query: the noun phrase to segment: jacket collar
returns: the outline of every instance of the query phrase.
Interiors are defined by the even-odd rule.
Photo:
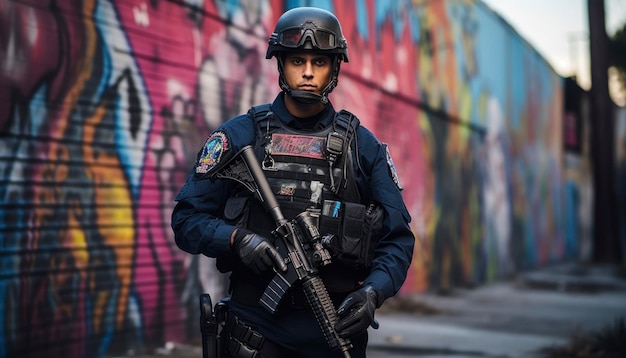
[[[271,105],[271,109],[281,122],[287,126],[294,129],[302,129],[306,126],[302,123],[307,120],[296,117],[290,114],[286,107],[284,99],[285,94],[280,92]],[[336,114],[334,108],[330,102],[329,102],[326,109],[323,110],[320,114],[315,115],[321,117],[315,122],[319,123],[314,127],[319,128],[325,128],[331,124]]]

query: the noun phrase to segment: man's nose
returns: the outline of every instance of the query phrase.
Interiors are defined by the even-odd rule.
[[[312,62],[308,61],[305,64],[305,66],[303,76],[308,77],[312,77],[313,75],[313,67]]]

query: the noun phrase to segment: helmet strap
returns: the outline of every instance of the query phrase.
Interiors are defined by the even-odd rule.
[[[315,93],[304,91],[294,90],[290,89],[289,91],[285,91],[288,95],[294,99],[298,104],[305,105],[312,105],[316,104],[320,102],[327,104],[328,102],[328,98],[322,95],[319,95]]]

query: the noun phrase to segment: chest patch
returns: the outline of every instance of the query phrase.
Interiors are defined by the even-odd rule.
[[[319,159],[325,159],[324,151],[326,138],[311,136],[284,134],[278,134],[274,133],[272,137],[271,153],[274,155],[282,155],[295,156]]]
[[[196,165],[195,172],[199,174],[205,174],[213,167],[218,164],[224,155],[229,149],[229,142],[226,133],[221,131],[216,131],[208,138],[202,150],[202,152]]]

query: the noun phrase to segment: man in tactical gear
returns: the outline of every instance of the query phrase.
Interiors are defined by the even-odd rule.
[[[276,272],[284,272],[292,262],[281,255],[275,241],[275,223],[256,197],[233,181],[215,178],[211,175],[246,146],[252,146],[271,188],[287,219],[293,219],[303,212],[312,213],[312,222],[332,256],[331,263],[319,268],[319,274],[337,311],[337,320],[332,329],[351,342],[350,357],[365,357],[368,326],[375,326],[374,313],[384,300],[396,294],[404,282],[412,256],[414,237],[409,227],[410,217],[402,199],[400,186],[387,148],[349,112],[335,110],[327,97],[337,85],[341,62],[349,62],[347,43],[338,20],[332,13],[318,8],[300,7],[285,12],[279,19],[269,40],[267,59],[276,58],[281,92],[272,103],[253,107],[249,112],[229,120],[212,133],[198,154],[197,163],[177,197],[177,204],[171,217],[177,245],[186,252],[216,257],[218,268],[223,272],[230,272],[230,298],[226,322],[222,333],[222,356],[229,357],[334,357],[342,353],[330,349],[300,286],[296,282],[283,296],[274,313],[259,305],[259,300]]]

